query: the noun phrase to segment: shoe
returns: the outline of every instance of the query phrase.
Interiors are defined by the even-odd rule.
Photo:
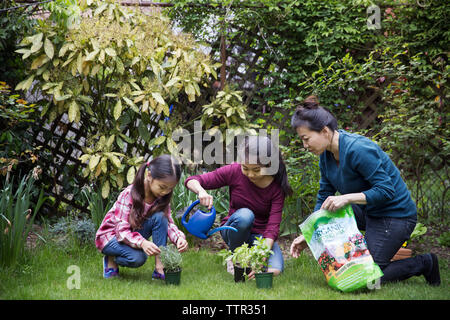
[[[439,286],[441,282],[440,278],[439,265],[437,256],[433,253],[430,253],[432,263],[431,268],[431,269],[428,273],[424,273],[424,276],[428,284],[432,285],[433,286]]]
[[[165,280],[165,275],[160,273],[155,270],[154,270],[152,275],[152,279],[161,280]]]
[[[105,278],[118,277],[119,275],[119,268],[108,268],[108,256],[104,256],[103,259],[103,277]]]

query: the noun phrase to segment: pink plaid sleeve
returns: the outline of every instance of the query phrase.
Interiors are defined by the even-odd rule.
[[[116,223],[115,234],[118,242],[123,242],[135,248],[140,248],[143,241],[145,240],[139,232],[135,232],[131,231],[131,226],[129,222],[129,216],[131,211],[132,205],[132,200],[130,192],[123,192],[119,197],[116,203],[115,209],[113,217]],[[131,190],[127,188],[128,191]]]
[[[185,234],[181,231],[178,229],[173,220],[171,214],[171,212],[170,203],[167,209],[168,227],[168,236],[172,243],[173,243],[176,245],[177,242],[180,237],[184,239],[186,239]]]

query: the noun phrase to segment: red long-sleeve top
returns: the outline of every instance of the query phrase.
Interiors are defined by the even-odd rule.
[[[239,163],[235,163],[227,165],[208,173],[192,176],[188,178],[184,182],[186,187],[187,182],[193,179],[197,180],[205,190],[215,189],[227,186],[229,187],[230,201],[229,212],[227,216],[221,220],[221,225],[225,224],[231,215],[237,210],[243,208],[249,208],[254,214],[255,219],[251,232],[260,234],[265,238],[270,238],[274,240],[278,238],[285,196],[280,185],[275,180],[268,186],[264,188],[258,187],[243,174]]]

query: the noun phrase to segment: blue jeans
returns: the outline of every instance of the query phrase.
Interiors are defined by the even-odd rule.
[[[136,268],[141,266],[147,261],[147,256],[142,249],[135,249],[124,243],[117,242],[116,236],[113,239],[108,242],[101,252],[105,255],[115,257],[115,262],[120,266]],[[151,235],[153,238],[153,242],[158,246],[166,246],[167,240],[168,221],[166,216],[161,212],[156,212],[145,220],[141,229],[137,231],[147,240]]]
[[[422,275],[429,270],[432,262],[430,254],[425,254],[401,260],[391,262],[392,258],[400,248],[405,241],[408,240],[415,227],[417,220],[417,216],[413,216],[401,218],[368,216],[361,205],[352,205],[359,230],[365,230],[365,237],[369,251],[375,261],[383,271],[384,275],[381,279],[381,283],[387,282],[404,280],[410,277]]]
[[[254,221],[254,213],[250,209],[242,208],[234,212],[224,225],[234,227],[238,230],[237,232],[230,230],[221,230],[220,232],[223,239],[232,251],[244,243],[252,244],[256,237],[261,236],[260,234],[251,233],[251,229]],[[280,248],[277,242],[274,242],[272,249],[274,253],[268,258],[268,267],[283,271],[284,267],[284,259]]]

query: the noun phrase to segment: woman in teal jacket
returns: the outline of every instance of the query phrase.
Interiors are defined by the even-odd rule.
[[[294,113],[291,123],[302,140],[304,147],[313,153],[320,156],[319,164],[321,174],[320,185],[315,210],[323,209],[334,211],[348,204],[352,205],[359,230],[366,230],[365,237],[370,252],[374,260],[384,272],[381,282],[404,280],[412,276],[424,275],[427,282],[432,285],[440,285],[440,279],[437,255],[431,254],[425,254],[406,259],[391,262],[392,258],[413,231],[417,220],[417,212],[415,204],[411,198],[410,193],[397,168],[386,153],[376,143],[365,137],[337,129],[337,120],[329,110],[319,105],[316,97],[309,97]],[[291,248],[291,254],[296,258],[301,250],[307,246],[302,235],[293,241]]]

